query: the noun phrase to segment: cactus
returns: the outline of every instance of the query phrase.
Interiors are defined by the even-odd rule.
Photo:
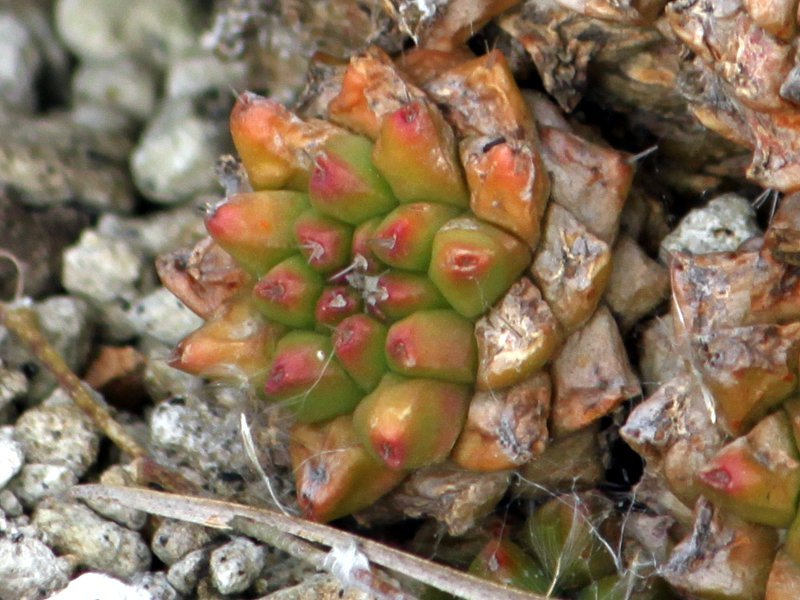
[[[549,581],[542,568],[535,560],[521,548],[506,537],[498,536],[492,536],[470,565],[469,571],[478,576],[511,586],[542,594],[546,593],[549,588]]]
[[[800,330],[799,237],[797,10],[796,3],[741,2],[545,3],[528,0],[496,19],[498,47],[515,48],[514,68],[531,57],[545,90],[571,111],[585,91],[592,108],[605,105],[627,113],[638,134],[648,129],[660,142],[659,185],[704,193],[732,174],[729,160],[740,152],[713,140],[709,169],[695,169],[710,133],[692,119],[753,152],[749,179],[787,194],[765,234],[728,253],[662,255],[656,265],[637,244],[655,246],[635,213],[651,192],[633,178],[637,162],[566,118],[543,97],[517,87],[509,62],[499,49],[474,57],[462,42],[484,21],[515,2],[440,2],[433,28],[415,30],[423,47],[407,48],[397,60],[371,47],[343,65],[328,63],[301,115],[255,94],[242,94],[231,116],[231,132],[254,192],[229,196],[207,218],[209,233],[245,273],[237,293],[219,293],[223,306],[204,316],[208,323],[177,346],[171,364],[208,378],[245,381],[268,403],[295,410],[294,439],[305,439],[306,454],[295,451],[298,501],[309,517],[326,521],[380,503],[380,514],[400,510],[413,517],[432,515],[453,526],[420,498],[441,469],[466,469],[473,475],[518,474],[513,497],[530,499],[523,539],[492,536],[471,567],[480,577],[572,598],[652,598],[685,597],[722,600],[796,597],[800,592],[800,401],[797,396]],[[597,433],[610,424],[646,463],[633,495],[635,513],[643,507],[669,526],[638,532],[634,514],[619,541],[616,518],[596,490],[609,456]],[[261,292],[288,280],[286,265],[298,267],[298,256],[306,260],[301,293],[265,306]],[[627,359],[621,331],[643,336],[642,388]],[[644,329],[637,323],[672,291],[668,311]],[[352,456],[352,468],[336,468],[324,458],[328,449]],[[622,210],[633,185],[639,205],[624,216],[625,234],[618,238]],[[459,30],[455,14],[466,5],[475,12]],[[636,556],[657,566],[637,572]],[[536,572],[534,587],[520,572]]]
[[[324,114],[302,116],[254,94],[241,94],[230,118],[234,142],[254,192],[234,192],[210,210],[205,220],[209,235],[248,277],[236,299],[259,324],[254,340],[241,350],[204,332],[233,310],[223,311],[179,346],[174,365],[214,379],[236,369],[266,410],[286,411],[294,419],[288,435],[298,503],[306,517],[327,522],[366,508],[413,478],[435,477],[436,468],[467,469],[498,482],[473,518],[490,510],[503,494],[503,471],[519,468],[522,473],[551,471],[543,465],[529,469],[548,449],[575,434],[593,450],[598,421],[639,392],[610,313],[600,302],[609,277],[614,229],[601,240],[566,207],[551,185],[532,108],[517,87],[504,56],[498,50],[474,59],[458,52],[444,62],[445,71],[421,78],[409,60],[407,69],[373,47],[353,58],[332,82]],[[614,565],[600,543],[580,527],[581,544],[566,548],[564,526],[555,534],[560,548],[533,558],[507,540],[497,540],[473,569],[483,576],[542,592],[577,589],[609,574]],[[575,369],[557,362],[561,349],[596,349],[594,357],[575,359]],[[577,552],[568,572],[555,573],[555,553],[571,549]],[[575,383],[579,391],[553,385],[551,373]],[[499,570],[485,561],[501,552],[507,558]],[[630,180],[608,181],[609,188],[627,190]],[[618,223],[621,203],[615,202],[611,222]],[[605,153],[624,163],[624,155],[603,147]],[[564,493],[572,483],[567,475],[558,481]],[[558,268],[569,274],[564,282],[554,281]],[[256,355],[242,355],[263,339]],[[189,353],[203,340],[204,355]],[[567,238],[558,238],[561,225],[569,229]],[[580,502],[569,510],[583,515]],[[571,462],[566,471],[581,470]]]

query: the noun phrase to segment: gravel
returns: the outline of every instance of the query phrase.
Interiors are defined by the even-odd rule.
[[[9,488],[25,509],[33,509],[45,498],[51,496],[57,496],[64,493],[78,483],[78,476],[68,466],[38,463],[27,463],[22,467],[17,476],[10,482]]]
[[[129,584],[102,573],[89,572],[81,575],[69,583],[67,587],[49,598],[49,600],[85,600],[89,597],[93,600],[154,600],[148,590],[136,584]]]
[[[136,574],[131,582],[136,589],[146,593],[151,600],[177,600],[181,597],[178,591],[168,582],[165,572],[145,572]]]
[[[82,370],[91,348],[94,327],[92,311],[87,303],[81,299],[69,296],[52,296],[42,302],[32,306],[37,317],[42,332],[72,370]],[[29,404],[38,403],[54,392],[56,381],[48,372],[39,368],[31,353],[0,326],[0,354],[9,366],[21,371],[27,376],[25,401]],[[16,380],[10,383],[12,397],[21,387],[23,382]],[[0,399],[4,395],[0,390]]]
[[[211,53],[201,50],[195,50],[177,59],[170,64],[166,74],[165,85],[165,96],[169,98],[190,97],[196,97],[208,92],[218,91],[227,93],[230,89],[237,90],[243,89],[246,73],[246,66],[241,63],[225,63]]]
[[[126,54],[125,40],[120,36],[130,3],[125,0],[58,0],[55,9],[55,20],[58,31],[63,41],[71,51],[83,59],[109,60]]]
[[[201,475],[206,488],[223,497],[229,497],[240,491],[244,477],[242,473],[248,473],[245,453],[241,443],[238,411],[230,411],[215,403],[206,395],[191,394],[172,398],[160,403],[152,413],[149,422],[150,437],[149,444],[154,456],[169,464],[179,464],[190,468]]]
[[[137,2],[128,2],[129,9],[126,15],[122,32],[126,43],[134,55],[162,68],[168,66],[169,62],[189,51],[196,42],[198,31],[192,17],[193,10],[188,3],[182,0],[137,0]]]
[[[145,341],[147,359],[143,376],[143,381],[148,394],[155,400],[159,402],[169,399],[191,396],[200,394],[204,385],[202,379],[170,367],[164,357],[169,355],[171,347],[154,340]]]
[[[75,102],[101,105],[138,121],[145,120],[152,112],[156,106],[157,80],[154,71],[125,57],[101,62],[85,62],[77,69],[72,80],[72,94]]]
[[[0,366],[0,412],[4,411],[9,408],[14,408],[11,404],[15,400],[23,398],[27,393],[29,389],[28,380],[20,369],[11,369]]]
[[[203,320],[189,309],[166,288],[159,287],[133,304],[127,313],[131,326],[140,335],[150,336],[161,342],[170,346],[175,345],[183,338],[203,324]]]
[[[144,266],[142,256],[125,241],[102,236],[92,230],[86,230],[80,238],[77,244],[67,249],[64,254],[64,264],[62,276],[62,282],[65,288],[72,293],[86,298],[97,304],[116,301],[133,302],[137,295],[137,284],[142,275]]]
[[[68,582],[69,568],[64,561],[58,559],[50,548],[40,540],[20,534],[12,534],[0,538],[0,598],[13,598],[19,600],[35,600],[46,597],[51,592],[65,586]]]
[[[208,565],[209,557],[209,551],[206,549],[199,549],[188,553],[170,566],[166,576],[169,583],[177,590],[181,593],[188,595],[194,590]]]
[[[126,382],[113,381],[98,399],[144,443],[151,437],[161,460],[195,455],[181,473],[200,485],[205,472],[215,474],[242,463],[233,416],[201,405],[202,381],[172,369],[165,363],[172,345],[202,322],[158,285],[153,263],[157,255],[195,242],[205,234],[200,206],[216,201],[219,191],[213,171],[218,154],[231,151],[226,122],[234,89],[243,89],[247,71],[243,64],[227,64],[199,44],[204,10],[185,0],[40,0],[4,3],[0,9],[0,148],[0,247],[19,258],[24,289],[46,338],[74,372],[84,374],[97,355],[98,344],[124,344],[148,357],[142,370],[128,374],[138,395],[116,396]],[[102,435],[20,342],[0,326],[0,598],[42,598],[79,599],[174,599],[192,595],[207,571],[213,533],[202,528],[166,520],[148,527],[148,514],[113,503],[81,504],[68,500],[68,490],[79,482],[96,481],[110,485],[130,485],[137,471],[115,447],[100,453]],[[173,417],[145,407],[155,404],[145,393],[160,401],[191,393],[186,428],[152,437],[153,412],[170,422]],[[12,297],[17,273],[10,261],[0,260],[0,298]],[[211,488],[236,490],[222,478]],[[179,584],[180,592],[166,579],[169,572]],[[158,570],[147,570],[158,555]],[[234,432],[233,443],[219,439]]]
[[[212,552],[210,557],[209,568],[212,583],[219,592],[226,595],[241,593],[248,589],[257,577],[264,565],[264,548],[245,538],[237,537]]]
[[[85,502],[100,515],[132,530],[141,530],[147,522],[148,515],[143,512],[117,503],[100,500],[94,500]],[[100,476],[100,483],[107,485],[132,485],[134,482],[130,472],[120,465],[113,465]]]
[[[153,534],[151,548],[157,558],[167,565],[172,565],[191,552],[196,551],[210,542],[212,537],[208,530],[200,526],[185,522],[165,518]]]
[[[0,488],[3,488],[21,469],[25,459],[25,455],[22,447],[19,443],[12,439],[0,439]]]
[[[192,245],[206,233],[201,219],[198,218],[198,210],[193,207],[178,207],[160,212],[154,215],[143,217],[132,217],[108,213],[104,214],[100,219],[97,226],[97,232],[104,237],[123,240],[133,248],[147,257],[152,258],[180,247]]]
[[[165,102],[145,130],[131,156],[130,166],[137,189],[149,199],[160,204],[169,205],[185,202],[195,195],[216,189],[216,178],[213,167],[218,156],[227,150],[223,142],[227,135],[218,121],[204,116],[198,111],[194,101],[179,98]]]
[[[20,516],[23,514],[24,508],[16,495],[11,490],[3,489],[0,493],[0,508],[8,517],[15,518]]]
[[[660,254],[661,261],[667,263],[669,255],[679,251],[701,254],[712,252],[733,251],[748,239],[761,233],[756,221],[754,208],[747,199],[739,195],[731,193],[715,198],[702,207],[691,211],[684,217],[671,233],[662,240]]]
[[[95,461],[99,452],[100,436],[90,419],[67,398],[62,390],[58,390],[43,404],[25,411],[18,419],[14,431],[15,439],[23,449],[27,462],[63,466],[70,470],[78,477],[82,476]]]
[[[3,10],[0,14],[0,103],[9,108],[25,111],[35,103],[35,84],[43,61],[33,35],[12,13]]]
[[[54,498],[47,498],[38,505],[33,516],[33,524],[42,531],[57,552],[72,555],[79,565],[125,579],[132,577],[137,573],[147,570],[151,561],[151,554],[140,534],[100,517],[85,505],[69,501],[64,501]]]
[[[4,133],[0,143],[0,177],[5,189],[13,192],[13,197],[25,206],[40,209],[72,202],[89,211],[108,211],[126,213],[133,210],[135,203],[131,182],[124,172],[123,160],[130,148],[130,141],[117,132],[99,131],[78,127],[69,114],[61,112],[37,119],[0,111],[0,125]]]

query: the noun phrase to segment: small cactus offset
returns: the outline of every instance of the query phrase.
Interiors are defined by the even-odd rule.
[[[365,510],[385,496],[411,497],[444,472],[474,472],[476,480],[497,481],[472,521],[490,512],[510,483],[506,474],[517,468],[524,479],[540,468],[543,485],[557,494],[595,485],[603,467],[576,465],[576,456],[564,457],[564,472],[542,466],[565,448],[588,448],[586,463],[598,466],[597,422],[642,392],[628,362],[615,319],[602,300],[609,278],[620,213],[633,176],[625,155],[535,120],[545,99],[518,89],[504,55],[496,50],[480,57],[416,48],[397,63],[375,47],[332,69],[323,110],[302,116],[270,99],[246,92],[239,96],[231,116],[231,133],[248,179],[241,188],[209,210],[205,221],[210,236],[191,273],[164,280],[176,294],[199,305],[207,324],[178,345],[171,364],[198,375],[246,382],[268,410],[285,410],[292,422],[288,435],[298,505],[307,518],[325,522]],[[543,593],[578,593],[587,586],[618,589],[622,580],[608,542],[597,540],[617,523],[594,495],[572,499],[568,494],[541,508],[542,524],[532,517],[528,543],[494,536],[471,567],[480,576]],[[613,223],[598,233],[591,217],[569,208],[577,203],[574,186],[552,178],[547,156],[562,152],[566,135],[578,168],[595,169],[605,191],[586,198]],[[207,276],[199,264],[219,254],[230,256]],[[442,68],[438,73],[424,67],[429,53]],[[565,571],[556,563],[568,552],[576,553]],[[607,172],[586,160],[614,162]]]

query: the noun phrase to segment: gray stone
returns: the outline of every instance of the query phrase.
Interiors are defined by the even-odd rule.
[[[0,536],[4,536],[11,533],[15,533],[17,530],[14,523],[12,519],[5,514],[0,512]]]
[[[243,592],[249,588],[260,572],[264,564],[264,548],[246,538],[238,537],[218,548],[211,553],[209,564],[210,576],[215,588],[223,594],[229,595]]]
[[[68,575],[63,562],[58,560],[49,547],[39,540],[31,536],[17,534],[0,537],[0,598],[20,600],[37,600],[66,585],[68,581]]]
[[[170,566],[167,575],[167,579],[172,586],[181,593],[188,596],[192,594],[205,570],[208,564],[209,556],[209,551],[206,549],[199,549],[188,553],[182,558]]]
[[[0,508],[9,518],[16,518],[22,515],[24,511],[24,507],[15,494],[11,490],[5,489],[0,492]]]
[[[202,214],[194,207],[181,207],[174,209],[160,211],[153,215],[145,217],[128,217],[109,213],[102,216],[97,225],[98,234],[114,239],[122,239],[138,251],[149,257],[155,257],[178,248],[192,245],[206,235]]]
[[[26,410],[17,421],[15,429],[15,438],[23,448],[27,462],[66,466],[80,478],[95,461],[99,450],[100,435],[89,418],[67,398],[66,393],[58,389],[42,405]]]
[[[244,90],[247,74],[246,64],[239,62],[223,61],[213,54],[206,51],[194,51],[171,62],[166,75],[165,88],[165,94],[168,98],[193,97],[209,91],[219,91],[226,94],[233,90]]]
[[[24,451],[21,445],[12,439],[0,439],[0,488],[3,488],[21,469],[25,459]]]
[[[72,80],[72,96],[75,102],[86,102],[104,105],[136,119],[143,120],[149,117],[155,108],[157,80],[152,70],[126,58],[103,62],[85,62],[79,66]]]
[[[160,287],[133,304],[127,313],[130,322],[135,331],[141,335],[148,335],[170,346],[176,344],[187,335],[201,326],[204,321],[187,307],[166,288]]]
[[[192,18],[190,5],[181,0],[139,0],[130,3],[130,9],[125,19],[123,34],[128,47],[139,56],[160,66],[165,66],[170,59],[189,50],[193,45],[197,36],[197,30]]]
[[[45,498],[51,496],[57,496],[65,492],[78,483],[78,477],[69,467],[62,465],[35,463],[26,463],[18,474],[10,483],[9,488],[16,496],[25,508],[33,509]]]
[[[92,339],[95,331],[94,322],[95,317],[91,308],[86,302],[79,298],[68,296],[52,296],[34,306],[40,329],[73,372],[80,372],[86,364],[92,345]],[[29,388],[27,399],[29,404],[42,400],[53,392],[57,384],[54,376],[44,368],[37,368],[29,379]],[[28,352],[24,351],[25,360],[16,362],[18,365],[29,366],[34,359]]]
[[[72,202],[92,210],[130,212],[136,203],[131,183],[122,163],[129,150],[130,140],[120,135],[78,127],[68,113],[28,117],[8,115],[0,111],[0,129],[4,134],[0,140],[0,179],[6,188],[14,192],[14,197],[26,205],[41,208]]]
[[[166,358],[170,354],[172,347],[151,339],[142,341],[141,349],[147,357],[143,378],[145,386],[149,394],[157,404],[170,398],[183,397],[200,393],[205,384],[202,379],[174,368],[168,364]]]
[[[199,580],[196,590],[196,596],[197,600],[226,600],[227,597],[218,591],[214,586],[209,575]],[[238,595],[233,597],[239,597]]]
[[[75,372],[80,372],[86,364],[91,349],[94,332],[94,315],[90,306],[80,298],[68,296],[51,296],[34,306],[41,330],[69,367]],[[54,377],[44,369],[40,369],[30,380],[29,401],[36,401],[45,397],[52,392],[56,385]]]
[[[58,0],[55,7],[55,22],[59,34],[70,50],[83,59],[107,60],[123,55],[127,50],[125,41],[121,34],[124,22],[128,15],[131,3],[127,0]]]
[[[24,374],[21,370],[15,368],[13,369],[0,366],[0,411],[14,401],[23,397],[28,391],[29,386],[28,381]]]
[[[45,542],[44,536],[41,531],[32,524],[30,518],[26,514],[12,519],[8,515],[4,515],[1,520],[0,529],[4,534],[13,537],[27,536]],[[70,565],[69,560],[64,565]]]
[[[189,553],[199,549],[213,539],[207,529],[195,524],[169,519],[164,519],[154,533],[152,538],[151,547],[154,554],[166,565],[172,565]]]
[[[101,304],[98,308],[100,317],[99,318],[100,323],[99,336],[104,342],[112,344],[120,344],[129,342],[136,334],[127,316],[127,311],[130,305],[127,301],[120,300]]]
[[[136,575],[131,581],[131,584],[137,589],[147,594],[150,600],[179,600],[179,594],[168,581],[165,572],[145,572]]]
[[[304,578],[301,583],[290,587],[284,588],[270,594],[261,600],[316,600],[320,599],[359,600],[371,600],[372,595],[353,586],[345,587],[331,574],[315,574]]]
[[[102,573],[89,572],[83,574],[71,581],[68,586],[47,600],[153,600],[153,597],[137,585],[126,583]]]
[[[50,148],[60,153],[63,157],[90,154],[98,160],[90,165],[94,171],[104,164],[123,164],[134,144],[126,136],[115,133],[88,130],[77,128],[67,112],[57,111],[28,117],[14,116],[12,120],[2,122],[11,125],[4,133],[4,140],[11,140],[17,144],[34,145],[39,152],[41,147]],[[66,190],[71,194],[59,200],[77,200],[76,195],[79,189]],[[11,119],[7,115],[2,119]]]
[[[79,370],[84,366],[87,357],[91,348],[92,325],[91,318],[91,308],[80,298],[62,295],[52,296],[35,305],[34,309],[44,333],[49,336],[51,342],[72,369]]]
[[[174,204],[182,202],[203,191],[215,189],[216,181],[214,166],[218,156],[224,152],[224,127],[221,123],[199,115],[191,101],[181,99],[166,102],[148,125],[131,156],[130,166],[134,181],[140,192],[152,201],[162,204]]]
[[[67,249],[64,255],[64,264],[62,274],[62,282],[65,288],[76,295],[84,297],[97,304],[106,302],[119,301],[133,302],[137,295],[137,284],[141,278],[144,266],[142,256],[123,240],[113,239],[102,236],[92,230],[87,230],[81,236],[77,244]]]
[[[0,106],[28,112],[33,112],[37,105],[35,85],[38,74],[42,64],[42,58],[34,38],[26,27],[13,13],[4,11],[0,15]]]
[[[24,25],[32,37],[36,45],[43,62],[42,69],[39,75],[38,85],[42,85],[53,100],[66,100],[71,67],[68,52],[60,38],[56,34],[53,24],[52,1],[33,1],[31,2],[5,2],[5,4]]]
[[[151,561],[151,553],[139,534],[102,518],[84,505],[73,502],[61,502],[53,498],[47,498],[39,504],[33,516],[33,524],[41,530],[56,551],[63,554],[72,554],[80,565],[126,579],[148,568]]]
[[[73,122],[80,127],[101,131],[121,133],[125,134],[135,129],[136,119],[104,103],[86,102],[78,102],[71,107],[70,116]]]
[[[213,403],[210,398],[189,395],[168,400],[159,404],[150,416],[150,447],[157,459],[163,460],[168,464],[174,464],[188,467],[201,474],[208,489],[225,498],[243,490],[243,479],[230,475],[249,471],[239,432],[239,413]]]
[[[52,296],[42,302],[32,306],[37,317],[40,330],[67,364],[74,371],[79,371],[83,368],[91,348],[92,338],[94,332],[92,311],[88,304],[79,298],[67,296]],[[0,327],[0,353],[11,367],[25,371],[28,375],[26,400],[30,404],[40,401],[52,392],[56,386],[56,380],[47,370],[40,367],[30,352],[12,336]]]
[[[711,200],[706,206],[690,211],[680,222],[671,233],[662,240],[658,256],[662,262],[667,263],[670,255],[676,252],[686,252],[700,254],[735,250],[745,241],[761,233],[755,218],[755,211],[748,199],[733,193],[728,193]]]
[[[132,530],[141,530],[147,522],[147,514],[143,512],[126,506],[118,502],[99,499],[92,499],[85,502],[98,514]],[[100,476],[100,483],[107,485],[125,486],[134,484],[134,479],[126,469],[120,465],[113,465]]]

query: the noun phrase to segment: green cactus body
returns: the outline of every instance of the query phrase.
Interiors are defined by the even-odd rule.
[[[413,86],[389,58],[373,48],[351,62],[328,106],[328,119],[305,119],[271,101],[249,93],[241,95],[231,116],[231,132],[254,191],[232,195],[213,209],[205,220],[212,239],[253,278],[247,305],[257,310],[266,346],[253,354],[263,362],[260,368],[249,358],[242,372],[266,403],[290,410],[306,447],[318,446],[325,431],[357,440],[360,450],[350,458],[364,473],[388,469],[393,475],[376,477],[383,487],[353,501],[355,481],[339,469],[329,468],[331,492],[298,462],[297,495],[307,515],[324,521],[360,509],[393,487],[407,471],[447,460],[462,433],[481,364],[496,358],[497,348],[479,349],[475,323],[508,293],[518,294],[509,290],[530,266],[550,186],[530,117],[512,80],[502,68],[485,70],[485,60],[467,61],[452,72],[458,81],[474,69],[478,79],[465,85],[485,85],[498,102],[493,114],[479,112],[494,131],[463,131],[458,108]],[[548,349],[539,358],[502,373],[502,390],[482,380],[481,387],[520,405],[506,411],[512,420],[539,413],[543,427],[526,424],[523,454],[543,449],[549,405]],[[211,377],[236,367],[208,365],[214,357],[235,362],[263,338],[214,351],[215,338],[200,337],[204,345],[186,346],[176,365]],[[495,453],[514,446],[514,440],[498,430],[492,442]],[[513,463],[496,456],[488,470],[499,470]],[[479,428],[473,428],[473,454],[481,452]],[[534,387],[523,385],[534,376],[545,378]],[[474,102],[474,90],[456,102]]]

